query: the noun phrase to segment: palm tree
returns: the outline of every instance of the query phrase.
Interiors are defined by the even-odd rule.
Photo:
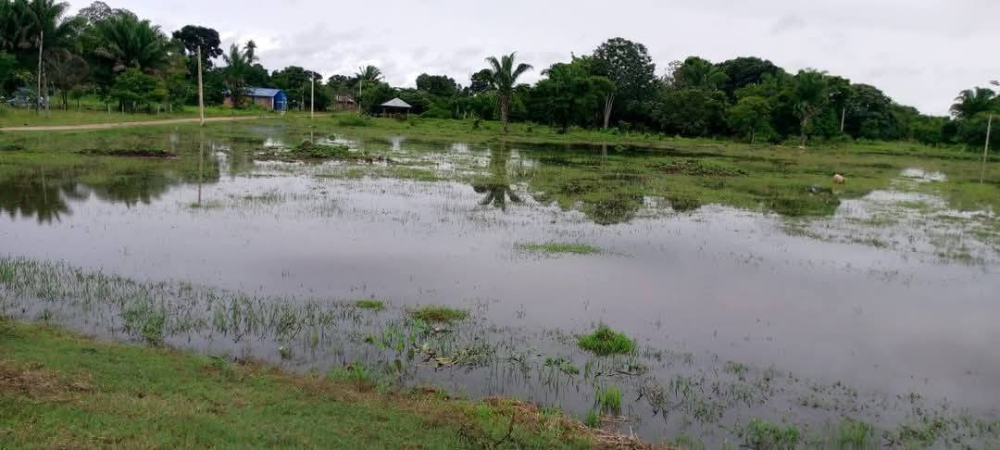
[[[677,69],[673,74],[673,80],[675,85],[680,88],[699,89],[715,89],[720,85],[728,80],[726,73],[718,66],[708,61],[698,57],[688,57]]]
[[[827,106],[830,100],[829,80],[824,72],[812,70],[802,70],[794,77],[791,94],[794,102],[794,113],[800,120],[800,129],[801,137],[800,148],[806,148],[807,134],[810,120]]]
[[[379,68],[372,65],[368,65],[366,66],[360,67],[358,71],[355,75],[356,79],[366,82],[373,82],[380,81],[383,77],[383,75]]]
[[[994,91],[987,88],[979,87],[962,91],[955,99],[955,103],[951,107],[951,112],[957,119],[967,119],[972,117],[979,113],[989,111],[996,108],[1000,103],[1000,99]]]
[[[515,67],[516,52],[509,55],[503,55],[499,60],[495,57],[490,57],[486,59],[490,66],[488,69],[488,79],[491,89],[497,93],[499,103],[504,132],[508,133],[509,114],[511,99],[518,78],[527,71],[532,69],[531,65],[523,63],[519,64]]]
[[[222,56],[227,65],[223,70],[223,81],[229,92],[234,107],[241,106],[243,98],[247,90],[247,78],[256,60],[255,51],[256,45],[252,40],[247,42],[246,46],[242,49],[236,44],[231,45],[228,53]]]
[[[147,73],[156,73],[168,64],[168,41],[159,26],[152,25],[149,20],[141,20],[133,14],[118,13],[94,24],[92,37],[94,46],[92,52],[99,59],[110,65],[112,73],[120,73],[129,68],[135,68]]]

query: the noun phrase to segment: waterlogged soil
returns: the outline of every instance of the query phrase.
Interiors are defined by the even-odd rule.
[[[948,196],[949,171],[879,165],[856,183],[869,188],[836,186],[816,167],[795,171],[787,160],[675,155],[612,149],[424,142],[398,137],[355,139],[335,131],[318,133],[272,124],[233,124],[204,131],[182,128],[106,138],[98,144],[121,149],[143,140],[144,146],[179,156],[167,159],[84,156],[72,151],[96,146],[92,140],[70,137],[18,141],[21,149],[0,155],[0,309],[18,318],[59,323],[100,337],[169,345],[227,357],[254,356],[301,371],[365,367],[386,384],[433,384],[454,393],[478,397],[507,395],[561,408],[580,418],[604,409],[603,426],[657,441],[686,436],[712,447],[754,440],[746,425],[754,418],[797,427],[808,445],[842,445],[845,419],[862,421],[876,428],[865,445],[997,445],[1000,440],[1000,358],[999,353],[1000,227],[991,208],[957,208]],[[634,355],[596,357],[577,348],[577,336],[593,331],[601,323],[637,339]],[[351,157],[301,161],[268,157],[308,140],[316,145],[348,147]],[[437,304],[468,311],[471,317],[448,325],[413,320],[412,308]],[[579,254],[524,251],[525,244],[582,244],[596,251]],[[602,408],[595,393],[612,386],[623,390],[621,410]],[[755,177],[761,167],[779,168],[784,177],[770,182]],[[356,300],[383,299],[385,310],[359,309]]]

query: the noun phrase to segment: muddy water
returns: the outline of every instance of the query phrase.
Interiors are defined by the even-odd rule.
[[[663,349],[687,362],[649,364],[664,384],[682,364],[688,372],[719,374],[729,361],[781,375],[783,389],[768,389],[771,398],[729,408],[721,420],[652,420],[656,410],[626,393],[633,429],[645,438],[656,439],[686,431],[711,443],[737,439],[732,429],[754,416],[802,422],[832,421],[850,412],[889,429],[911,418],[908,407],[897,399],[917,394],[929,406],[941,404],[995,421],[1000,390],[999,272],[995,256],[986,250],[979,264],[944,262],[918,252],[787,232],[783,217],[711,204],[682,214],[651,200],[622,224],[600,225],[585,214],[537,202],[528,186],[514,184],[502,208],[473,183],[454,180],[427,182],[388,178],[331,178],[314,176],[340,166],[250,161],[222,137],[206,145],[204,165],[218,168],[214,175],[157,184],[156,193],[122,198],[92,193],[85,180],[45,194],[43,202],[60,202],[61,214],[43,216],[24,206],[0,218],[0,254],[55,261],[144,281],[184,281],[200,286],[292,299],[380,297],[399,307],[441,303],[475,311],[477,318],[513,342],[537,341],[533,354],[569,354],[581,367],[587,358],[553,335],[585,334],[600,321],[637,338],[642,348]],[[579,416],[592,406],[592,383],[577,379],[558,386],[510,375],[495,366],[486,369],[418,370],[412,375],[472,395],[508,394],[560,406]],[[432,155],[440,170],[482,172],[489,168],[491,152],[486,146],[444,145]],[[229,339],[175,336],[170,343],[217,353],[249,353],[276,360],[273,342],[250,344]],[[350,342],[302,353],[290,366],[329,369],[363,353],[342,348],[367,344]],[[599,255],[536,255],[517,250],[518,242],[583,242],[605,250]],[[817,408],[802,401],[823,386],[849,385],[861,396],[842,408]],[[84,323],[67,314],[62,319],[85,331],[105,336],[113,326],[91,320]],[[835,217],[812,227],[835,230],[837,221],[857,213],[858,203],[846,202]],[[510,165],[535,166],[535,148],[513,148]],[[404,152],[410,143],[397,139],[376,144]],[[258,132],[280,146],[280,133],[265,128]],[[38,199],[38,192],[22,192],[21,198]],[[32,190],[32,183],[6,188]]]

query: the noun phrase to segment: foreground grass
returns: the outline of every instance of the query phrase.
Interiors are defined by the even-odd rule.
[[[167,350],[100,342],[52,327],[15,324],[0,321],[0,448],[129,447],[228,447],[415,448],[583,448],[625,442],[633,446],[640,444],[592,430],[557,413],[545,412],[514,400],[490,399],[480,402],[450,399],[435,390],[378,393],[361,377],[326,377],[293,375],[253,362],[236,363]]]

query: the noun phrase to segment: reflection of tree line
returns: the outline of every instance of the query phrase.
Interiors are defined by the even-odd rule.
[[[17,216],[34,217],[42,224],[61,220],[61,216],[72,214],[70,203],[84,201],[93,196],[105,202],[122,203],[130,207],[140,203],[148,204],[168,191],[170,187],[181,183],[214,182],[219,178],[218,165],[213,161],[208,161],[199,173],[197,161],[191,160],[191,164],[160,161],[144,161],[118,167],[99,164],[87,164],[68,167],[63,166],[27,165],[15,171],[0,172],[0,210],[13,218]]]
[[[630,222],[644,205],[648,187],[641,171],[621,164],[607,165],[607,149],[603,148],[600,156],[587,157],[576,153],[545,153],[535,158],[535,167],[527,178],[537,200],[544,203],[555,202],[564,208],[577,208],[596,224],[607,225]],[[508,170],[510,151],[504,144],[491,149],[488,177],[475,181],[472,186],[476,192],[485,195],[479,204],[506,210],[509,203],[519,203],[523,200],[511,188],[513,181]],[[668,195],[667,199],[675,210],[684,211],[696,209],[702,205],[698,202],[683,198],[674,198]]]

